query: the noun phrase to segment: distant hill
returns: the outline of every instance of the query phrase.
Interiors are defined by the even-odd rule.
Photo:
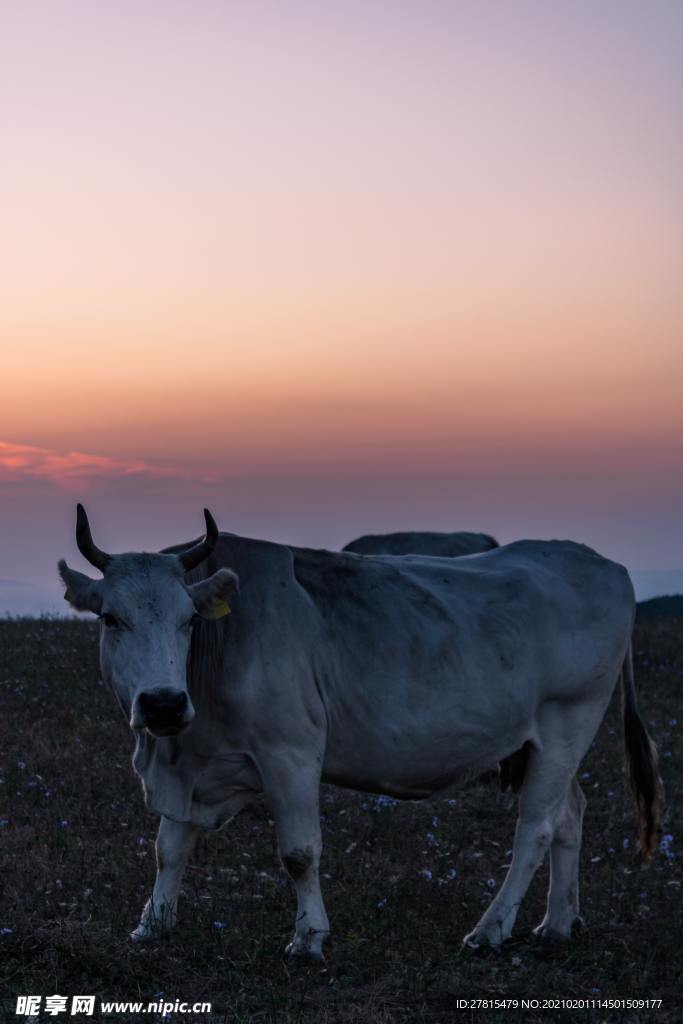
[[[658,617],[683,617],[683,594],[654,597],[648,600],[637,603],[637,619],[642,619]]]

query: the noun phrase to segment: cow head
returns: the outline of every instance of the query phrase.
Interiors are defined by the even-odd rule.
[[[66,587],[65,598],[76,610],[94,612],[100,619],[100,659],[103,676],[129,714],[131,727],[136,730],[147,730],[155,736],[175,735],[190,724],[195,713],[187,688],[187,665],[193,620],[197,616],[216,620],[229,612],[229,600],[238,588],[237,575],[223,567],[207,578],[191,584],[185,582],[184,575],[207,558],[216,544],[219,529],[209,511],[205,509],[206,535],[202,541],[180,553],[137,553],[110,555],[95,546],[84,507],[78,504],[76,535],[79,549],[86,559],[103,573],[103,579],[93,579],[68,567],[65,561],[59,561],[59,573]]]

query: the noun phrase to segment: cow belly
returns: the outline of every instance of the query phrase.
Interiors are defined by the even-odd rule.
[[[479,773],[493,767],[529,742],[536,746],[540,745],[535,721],[524,714],[516,722],[508,719],[495,728],[473,732],[456,726],[450,731],[444,731],[443,718],[434,731],[415,729],[356,730],[351,740],[339,743],[330,735],[323,770],[323,780],[344,787],[408,799],[425,798],[453,784],[463,777]]]

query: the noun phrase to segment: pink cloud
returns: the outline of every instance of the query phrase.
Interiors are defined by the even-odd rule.
[[[159,478],[197,476],[193,472],[181,467],[159,464],[140,459],[130,459],[73,451],[63,453],[46,448],[0,441],[0,481],[19,481],[28,477],[47,480],[60,487],[68,489],[76,485],[80,487],[91,478],[132,477]],[[202,474],[204,479],[214,479],[210,471]]]

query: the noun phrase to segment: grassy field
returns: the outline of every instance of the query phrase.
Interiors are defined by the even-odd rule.
[[[262,803],[244,812],[222,832],[203,835],[185,878],[178,931],[159,945],[140,948],[127,940],[153,883],[155,820],[143,807],[141,788],[130,767],[132,736],[99,679],[95,625],[84,621],[0,620],[0,841],[2,852],[0,911],[0,1016],[14,1022],[17,994],[94,994],[105,999],[211,1000],[212,1015],[167,1018],[176,1021],[376,1024],[460,1021],[682,1021],[681,808],[683,708],[683,620],[655,619],[638,626],[635,640],[637,684],[642,708],[660,750],[667,800],[663,846],[648,870],[641,870],[636,854],[635,810],[622,782],[623,743],[617,697],[580,771],[587,799],[582,860],[582,904],[586,925],[570,944],[541,944],[530,932],[543,916],[547,868],[539,872],[522,907],[514,937],[501,952],[462,953],[461,943],[504,878],[512,840],[516,799],[499,793],[494,780],[472,782],[451,800],[398,804],[324,786],[322,796],[324,893],[333,931],[325,966],[292,968],[280,955],[293,927],[294,897],[277,858],[268,810]],[[458,1010],[456,1000],[468,997],[521,999],[662,999],[660,1010]],[[111,1018],[127,1022],[155,1020],[148,1015]],[[88,1020],[63,1014],[39,1020]]]

